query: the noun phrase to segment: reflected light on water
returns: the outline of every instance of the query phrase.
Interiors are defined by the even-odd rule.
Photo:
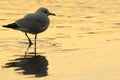
[[[39,80],[120,80],[120,68],[119,70],[120,64],[120,22],[120,0],[75,0],[77,1],[71,0],[18,0],[20,1],[14,0],[0,0],[0,23],[1,27],[0,32],[0,64],[1,66],[5,65],[4,68],[0,69],[0,79],[3,80]],[[33,57],[34,54],[28,54],[33,56],[31,57],[23,58],[24,57],[16,56],[12,57],[15,60],[10,60],[12,55],[20,55],[24,54],[27,44],[26,38],[22,32],[2,28],[2,24],[7,24],[15,21],[21,18],[25,15],[29,13],[33,13],[33,12],[40,7],[44,7],[48,8],[52,12],[53,12],[58,16],[54,17],[50,17],[51,22],[49,27],[47,31],[38,35],[37,44],[37,52],[43,55],[47,56],[47,60],[44,56],[39,56]],[[35,76],[35,78],[27,78],[25,77],[26,75],[31,76]],[[16,73],[21,73],[25,76],[17,75]],[[33,45],[29,51],[32,52],[33,49]],[[34,40],[33,36],[30,34],[31,39]],[[47,77],[48,73],[53,75],[48,76]],[[48,67],[48,60],[50,64]],[[37,79],[36,77],[41,77]],[[14,74],[13,68],[15,72]]]

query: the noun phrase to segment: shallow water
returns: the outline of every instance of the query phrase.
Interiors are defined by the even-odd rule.
[[[120,4],[119,0],[76,0],[78,1],[70,0],[28,0],[22,0],[18,1],[14,0],[0,0],[0,27],[1,25],[0,32],[0,69],[0,79],[3,80],[40,80],[38,79],[45,80],[120,80],[120,68],[119,70],[120,64],[120,37],[120,23],[119,19],[120,15]],[[28,42],[23,32],[3,28],[2,25],[11,23],[21,18],[25,15],[29,13],[33,13],[33,12],[40,7],[46,7],[52,12],[58,16],[50,16],[51,23],[48,29],[44,32],[38,35],[37,42],[37,51],[39,56],[33,58],[33,54],[26,54],[28,55],[26,59],[24,59],[24,54],[26,49],[28,45]],[[30,53],[33,52],[34,46],[32,46],[29,51]],[[29,35],[34,42],[34,35],[29,34]]]

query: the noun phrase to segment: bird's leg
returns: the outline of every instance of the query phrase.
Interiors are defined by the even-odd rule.
[[[35,34],[35,42],[34,45],[35,43],[34,51],[36,57],[36,44],[37,34]]]
[[[28,36],[26,32],[25,34],[29,42],[29,46],[30,48],[32,44],[33,44],[29,37]]]
[[[26,55],[29,49],[33,43],[32,42],[28,36],[26,32],[25,34],[29,42],[29,45],[25,52],[25,58],[26,56]]]

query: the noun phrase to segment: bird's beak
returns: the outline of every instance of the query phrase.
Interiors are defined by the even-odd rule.
[[[49,13],[49,15],[51,15],[55,16],[57,15],[53,13]]]

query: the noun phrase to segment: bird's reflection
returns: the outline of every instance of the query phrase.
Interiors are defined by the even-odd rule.
[[[47,73],[48,68],[47,65],[48,67],[48,62],[46,58],[43,56],[32,56],[34,57],[24,58],[19,58],[12,60],[11,61],[11,62],[5,64],[4,68],[10,68],[14,67],[18,68],[14,70],[18,72],[24,71],[22,73],[25,75],[35,75],[35,77],[43,77],[49,75],[47,74],[48,72]]]

